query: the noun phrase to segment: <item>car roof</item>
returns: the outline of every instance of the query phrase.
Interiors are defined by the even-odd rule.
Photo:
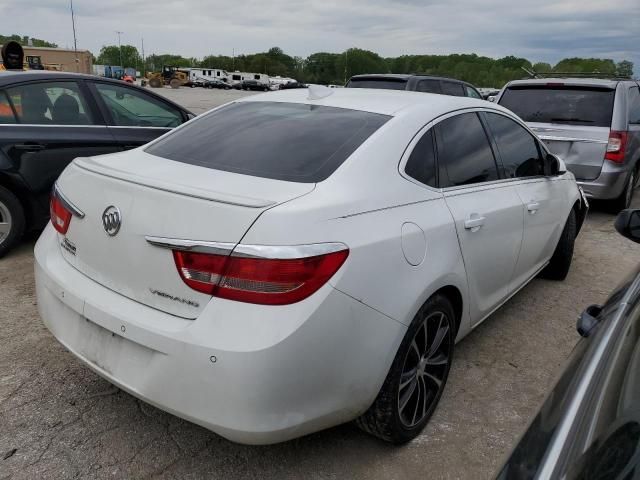
[[[549,78],[516,80],[512,81],[507,84],[508,87],[515,86],[561,84],[568,86],[593,87],[610,88],[615,89],[621,80],[613,79],[591,78],[552,77],[547,77]]]
[[[433,118],[451,111],[467,108],[487,108],[499,111],[509,111],[498,105],[479,99],[401,90],[370,89],[360,88],[345,89],[329,89],[332,93],[325,97],[315,100],[309,100],[309,89],[290,89],[241,98],[237,102],[284,102],[326,106],[363,111],[391,116],[399,116],[407,114],[419,109],[423,111],[427,109]]]
[[[415,73],[413,74],[365,74],[355,75],[350,78],[350,80],[359,80],[379,78],[382,79],[386,78],[390,79],[407,80],[407,81],[411,78],[417,78],[432,79],[445,80],[463,84],[472,86],[473,85],[465,81],[449,77],[436,75]]]
[[[101,77],[98,77],[94,75],[78,73],[41,70],[27,70],[25,71],[0,71],[0,86],[14,83],[18,81],[22,81],[60,79],[97,79],[120,83],[122,83],[118,80]]]

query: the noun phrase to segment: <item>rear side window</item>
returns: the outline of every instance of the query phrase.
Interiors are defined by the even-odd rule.
[[[446,95],[457,96],[465,96],[465,91],[464,93],[463,85],[458,83],[447,81],[442,81],[442,93]]]
[[[149,146],[146,151],[151,154],[184,163],[220,170],[266,178],[305,183],[315,183],[327,178],[372,134],[391,117],[362,111],[314,105],[270,102],[240,102],[232,104],[200,117]]]
[[[632,87],[629,91],[629,123],[634,124],[640,124],[640,91],[638,87]]]
[[[420,80],[417,85],[416,91],[428,93],[434,93],[438,94],[442,93],[439,80],[424,79],[426,80]]]
[[[347,83],[347,88],[363,88],[382,89],[401,90],[405,90],[406,86],[406,80],[398,79],[399,80],[383,79],[352,79]]]
[[[405,167],[406,174],[418,181],[428,186],[436,187],[436,167],[434,147],[433,134],[432,130],[428,130],[421,138],[415,146],[409,158]]]
[[[610,127],[612,115],[615,91],[610,89],[569,87],[541,85],[542,86],[512,87],[506,89],[499,103],[515,113],[526,122],[536,122],[581,125],[587,126]]]
[[[483,127],[476,113],[466,113],[446,119],[436,126],[439,132],[438,147],[438,160],[441,171],[439,186],[444,187],[464,185],[490,181],[498,179],[498,172],[490,144]]]
[[[490,113],[486,113],[486,118],[490,129],[496,141],[505,170],[505,174],[509,178],[527,177],[544,175],[544,162],[540,154],[537,143],[533,136],[520,125],[516,122],[502,115]]]
[[[16,119],[13,110],[7,96],[5,92],[0,91],[0,124],[16,124]]]
[[[482,99],[482,97],[474,88],[467,86],[464,87],[466,94],[466,96],[469,97],[478,99]]]

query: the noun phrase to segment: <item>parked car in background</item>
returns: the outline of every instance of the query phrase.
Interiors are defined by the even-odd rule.
[[[346,88],[364,88],[383,89],[417,91],[420,92],[442,94],[454,96],[465,96],[479,99],[483,98],[477,88],[466,82],[450,78],[427,75],[407,74],[366,74],[351,77],[347,83]]]
[[[87,75],[47,71],[0,72],[0,256],[4,255],[21,237],[25,230],[42,228],[49,219],[49,195],[55,180],[73,158],[116,152],[142,145],[188,120],[193,114],[174,103],[147,90],[116,80]]]
[[[192,87],[198,87],[216,89],[223,89],[227,90],[233,87],[231,85],[219,79],[215,78],[208,79],[204,78],[200,78],[190,83]]]
[[[610,480],[637,479],[640,472],[640,268],[636,268],[634,272],[614,290],[604,305],[592,305],[583,312],[578,321],[578,329],[583,337],[576,347],[564,372],[526,432],[513,451],[498,475],[498,479],[605,479]],[[622,235],[640,244],[640,210],[624,210],[617,218],[616,227]]]
[[[418,436],[435,410],[447,381],[456,339],[461,339],[537,275],[563,280],[571,265],[574,241],[588,209],[574,178],[517,117],[504,108],[476,99],[384,90],[336,89],[311,85],[308,90],[292,90],[245,97],[210,112],[139,150],[75,160],[58,179],[51,204],[52,220],[35,247],[38,308],[45,324],[59,341],[97,373],[132,394],[240,443],[270,443],[283,441],[355,419],[362,429],[387,441],[401,443]]]
[[[547,145],[552,152],[563,158],[569,170],[574,173],[578,182],[588,196],[597,199],[609,200],[616,211],[628,207],[639,178],[640,154],[640,96],[639,85],[636,81],[611,79],[567,78],[548,78],[513,81],[507,84],[497,98],[497,103],[511,110],[523,119]]]
[[[308,85],[297,81],[293,81],[291,82],[283,83],[279,85],[279,90],[298,89],[304,88],[308,88]]]
[[[245,90],[262,91],[266,91],[270,90],[268,83],[263,83],[257,80],[251,79],[243,80],[239,83],[240,89]]]

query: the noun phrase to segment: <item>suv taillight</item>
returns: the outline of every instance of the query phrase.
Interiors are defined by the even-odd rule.
[[[610,133],[606,149],[605,159],[620,164],[624,162],[628,133],[627,131],[612,131]]]
[[[72,212],[67,209],[56,193],[55,188],[51,195],[50,202],[50,216],[53,227],[60,233],[65,235],[69,227],[72,216]]]
[[[295,303],[308,297],[322,287],[340,268],[348,256],[349,252],[345,245],[344,249],[324,254],[300,258],[256,258],[252,256],[232,256],[175,250],[173,254],[176,266],[183,281],[194,290],[221,298],[250,303],[269,305],[285,305]]]

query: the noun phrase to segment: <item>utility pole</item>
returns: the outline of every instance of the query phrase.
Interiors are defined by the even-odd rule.
[[[120,64],[121,67],[124,71],[124,65],[122,59],[121,39],[120,36],[125,32],[117,31],[116,30],[116,34],[118,35],[118,44],[119,48]]]
[[[141,41],[142,45],[141,50],[142,48],[142,78],[145,78],[145,62],[144,43],[144,38],[142,37]]]
[[[344,85],[346,85],[347,79],[348,58],[348,50],[345,50],[345,61],[344,80]]]
[[[232,70],[235,71],[235,48],[233,48],[232,51]]]
[[[75,21],[73,5],[73,0],[70,0],[70,7],[72,20],[72,24],[74,43],[75,62],[76,64],[76,71],[79,72],[79,61],[77,51],[77,41],[76,36]]]

